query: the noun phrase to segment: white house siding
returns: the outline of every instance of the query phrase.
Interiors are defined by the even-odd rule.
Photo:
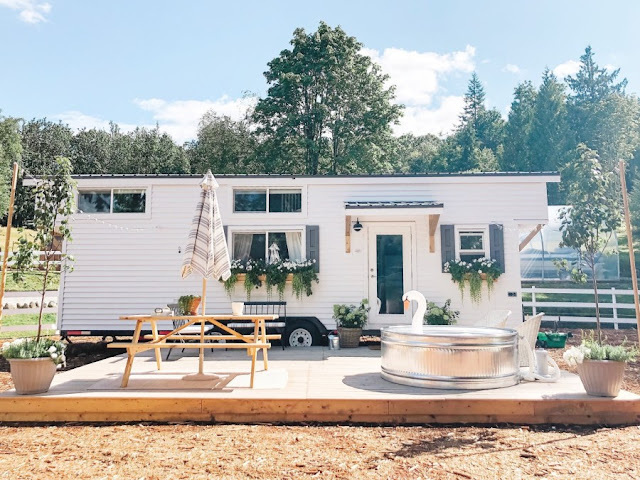
[[[287,288],[288,315],[316,316],[329,328],[333,328],[332,305],[336,303],[354,303],[367,296],[367,252],[366,227],[374,221],[414,222],[416,235],[415,286],[431,301],[441,303],[451,297],[454,308],[461,310],[460,324],[471,323],[493,308],[508,308],[513,311],[512,322],[521,319],[520,268],[518,249],[518,225],[544,222],[547,213],[545,181],[556,181],[554,176],[452,177],[265,178],[219,177],[219,199],[223,223],[229,227],[301,227],[318,224],[320,231],[320,283],[313,286],[314,295],[296,300]],[[100,177],[78,179],[79,188],[149,186],[149,211],[144,215],[76,215],[73,221],[73,242],[65,247],[75,258],[74,271],[65,274],[62,281],[59,327],[64,330],[131,330],[133,325],[117,319],[121,314],[152,313],[153,308],[171,303],[180,295],[201,293],[201,280],[196,274],[183,281],[179,274],[183,251],[199,192],[197,178],[140,178]],[[345,218],[344,201],[435,200],[444,203],[439,224],[471,225],[503,224],[506,273],[495,283],[490,299],[485,290],[481,305],[472,304],[467,294],[464,302],[449,275],[441,272],[440,233],[436,232],[436,252],[429,253],[427,215],[390,214],[384,217],[358,216],[366,229],[351,233],[351,253],[345,253]],[[299,186],[303,187],[303,213],[297,214],[232,213],[232,190],[234,186]],[[220,283],[210,280],[207,295],[207,312],[230,312],[230,303]],[[233,298],[241,301],[245,294],[242,284],[238,284]],[[266,292],[262,288],[253,292],[252,300],[266,299]],[[516,292],[517,297],[508,297],[507,292]]]

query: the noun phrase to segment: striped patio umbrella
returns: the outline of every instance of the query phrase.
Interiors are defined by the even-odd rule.
[[[206,290],[208,278],[227,280],[231,276],[229,255],[215,191],[219,187],[212,173],[208,171],[200,184],[202,188],[185,251],[181,272],[182,278],[186,278],[194,271],[202,275],[203,280],[201,304],[201,314],[206,315]],[[195,380],[205,380],[218,377],[214,375],[207,375],[203,374],[204,349],[200,348],[199,374],[189,375],[184,379]],[[201,321],[201,344],[204,340],[204,321]]]
[[[218,184],[210,170],[209,170],[200,184],[202,188],[185,251],[181,272],[182,278],[186,278],[195,271],[203,276],[202,314],[205,314],[206,302],[206,282],[208,278],[227,280],[231,276],[229,255],[215,190],[218,188]]]

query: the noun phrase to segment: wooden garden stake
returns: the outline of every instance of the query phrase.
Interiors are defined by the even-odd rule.
[[[619,161],[619,171],[622,191],[627,238],[629,250],[629,257],[633,290],[634,294],[635,314],[636,316],[638,340],[640,344],[640,300],[638,297],[638,284],[634,254],[632,232],[631,227],[629,206],[625,175],[625,168],[624,161]]]
[[[12,219],[14,210],[15,194],[17,184],[19,169],[18,163],[14,163],[13,167],[13,171],[9,207],[8,212],[6,233],[3,257],[3,261],[0,282],[0,329],[2,326],[2,321],[5,289],[6,285],[6,278],[9,252],[10,242],[10,237],[12,225]]]

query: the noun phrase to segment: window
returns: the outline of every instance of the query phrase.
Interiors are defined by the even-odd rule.
[[[488,257],[488,251],[487,233],[485,229],[467,229],[458,231],[458,249],[459,259],[465,261],[471,261],[475,259]]]
[[[233,253],[233,258],[239,260],[246,261],[250,259],[255,260],[261,260],[265,262],[272,262],[279,259],[282,260],[288,259],[298,261],[303,259],[302,244],[302,232],[298,231],[283,232],[260,231],[262,232],[235,232],[232,237]]]
[[[242,189],[234,190],[234,212],[260,212],[283,213],[290,213],[301,212],[302,202],[302,193],[301,189],[282,189],[269,188],[265,189],[246,190]]]
[[[86,213],[145,213],[146,209],[146,189],[97,189],[95,190],[79,190],[77,206],[79,212]]]

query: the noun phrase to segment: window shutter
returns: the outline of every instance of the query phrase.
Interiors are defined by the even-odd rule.
[[[228,228],[225,224],[225,226],[223,226],[224,237],[227,244],[227,246],[229,242],[228,235]]]
[[[489,226],[490,254],[491,258],[497,262],[497,265],[503,273],[505,271],[504,252],[504,244],[503,225],[499,224],[490,224]]]
[[[306,260],[315,260],[315,271],[319,273],[319,226],[307,225],[306,228]]]
[[[446,262],[455,260],[455,242],[454,225],[440,225],[441,235],[441,255],[443,269]]]

